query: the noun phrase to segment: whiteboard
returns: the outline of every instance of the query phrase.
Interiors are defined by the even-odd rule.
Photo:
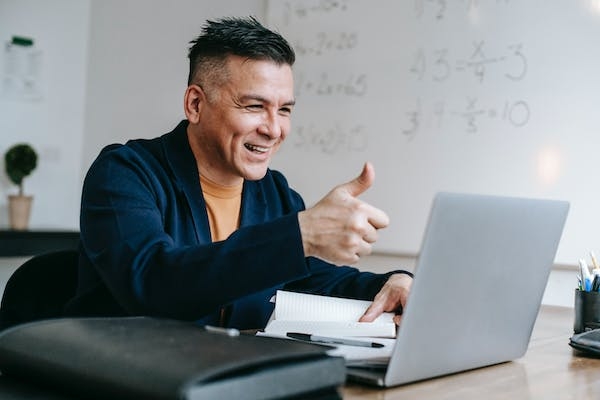
[[[433,195],[439,191],[447,191],[569,200],[572,206],[555,261],[572,265],[591,251],[600,252],[600,112],[600,0],[402,0],[361,1],[357,0],[275,0],[268,2],[267,24],[282,33],[296,49],[295,82],[296,106],[293,117],[293,129],[271,166],[282,171],[310,206],[337,185],[355,177],[367,159],[375,165],[376,183],[362,198],[389,213],[391,226],[382,231],[374,251],[401,254],[418,254]]]

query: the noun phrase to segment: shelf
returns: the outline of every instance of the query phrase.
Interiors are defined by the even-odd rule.
[[[56,250],[71,249],[77,249],[79,241],[79,231],[57,230],[28,230],[24,231],[8,230],[0,230],[0,257],[9,257],[30,256]]]

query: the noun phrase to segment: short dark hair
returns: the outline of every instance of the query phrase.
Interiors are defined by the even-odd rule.
[[[198,77],[201,81],[203,75],[215,72],[216,68],[224,66],[227,56],[234,55],[256,60],[268,60],[280,64],[294,65],[295,59],[295,54],[290,44],[280,34],[265,27],[253,17],[245,18],[224,18],[217,20],[208,20],[202,29],[201,33],[195,40],[191,41],[188,55],[190,62],[188,85],[192,84]]]

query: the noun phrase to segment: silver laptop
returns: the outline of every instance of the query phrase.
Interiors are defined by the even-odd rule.
[[[347,367],[349,380],[385,387],[398,385],[513,360],[522,356],[526,351],[568,213],[569,203],[561,201],[530,199],[447,193],[439,193],[434,200],[415,272],[415,278],[390,360],[386,368]]]

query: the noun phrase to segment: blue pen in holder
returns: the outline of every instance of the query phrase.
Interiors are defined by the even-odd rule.
[[[600,292],[575,289],[574,314],[574,333],[579,333],[590,330],[600,328]]]

